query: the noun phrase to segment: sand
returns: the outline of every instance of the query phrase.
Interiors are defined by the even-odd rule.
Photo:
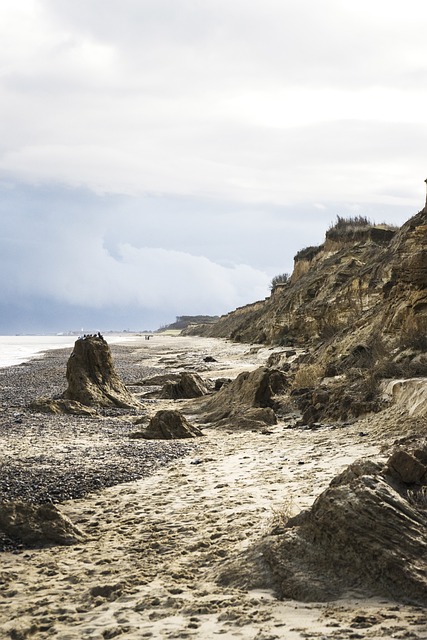
[[[245,550],[283,516],[309,506],[339,471],[356,458],[376,456],[387,438],[381,428],[382,420],[378,416],[345,427],[331,426],[311,430],[294,427],[291,420],[283,420],[263,433],[205,429],[205,436],[180,456],[150,475],[87,494],[83,498],[61,502],[60,508],[83,532],[87,540],[76,546],[26,550],[19,553],[1,553],[0,638],[26,638],[91,639],[114,638],[237,638],[259,640],[317,638],[427,638],[427,614],[422,609],[384,600],[362,598],[352,594],[342,600],[326,603],[304,603],[277,600],[271,590],[247,590],[243,576],[241,588],[219,586],[216,577],[226,562]],[[272,350],[210,339],[155,336],[151,341],[136,340],[132,345],[112,349],[122,375],[129,385],[142,379],[144,372],[194,370],[207,377],[230,377],[264,363]],[[151,400],[146,406],[147,415],[165,407],[185,408],[185,402]],[[25,435],[21,432],[19,451],[24,458]],[[214,356],[216,363],[203,363],[206,355]],[[143,392],[141,387],[130,386],[133,391]],[[122,414],[109,418],[123,421]],[[55,438],[50,429],[46,437]]]

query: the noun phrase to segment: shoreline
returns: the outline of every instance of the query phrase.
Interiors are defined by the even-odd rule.
[[[4,605],[0,618],[6,638],[29,638],[67,640],[114,638],[212,638],[259,640],[312,638],[342,640],[352,638],[427,638],[427,616],[423,609],[386,600],[349,596],[326,604],[276,600],[272,591],[245,587],[245,567],[238,571],[239,587],[218,583],[218,576],[228,560],[238,557],[262,536],[284,510],[294,514],[309,506],[335,475],[356,458],[374,456],[389,438],[380,430],[382,417],[370,418],[368,439],[359,435],[368,429],[366,420],[341,429],[334,425],[315,430],[298,429],[280,421],[265,433],[204,428],[205,437],[187,444],[191,450],[140,478],[93,491],[80,498],[61,502],[60,509],[84,533],[85,541],[76,545],[2,553],[2,594]],[[127,465],[122,449],[133,426],[130,412],[110,411],[96,419],[31,414],[25,410],[25,399],[65,389],[66,349],[0,375],[0,391],[13,381],[20,386],[27,380],[25,391],[15,386],[7,406],[2,402],[3,448],[8,441],[8,459],[40,471],[40,449],[62,475],[64,461],[72,462],[73,455],[94,474],[108,463],[111,453]],[[203,338],[163,338],[112,347],[113,358],[119,374],[133,392],[144,390],[135,383],[154,372],[183,370],[198,371],[206,378],[260,366],[272,349]],[[147,417],[161,406],[185,407],[183,401],[155,401],[144,403]],[[206,365],[204,356],[213,355],[218,362]],[[146,447],[147,441],[133,441],[139,448]]]
[[[177,457],[187,454],[197,445],[183,441],[157,442],[141,441],[130,437],[135,430],[133,420],[146,414],[146,409],[140,412],[116,409],[102,410],[97,417],[36,413],[28,410],[28,404],[37,397],[60,395],[66,388],[66,364],[72,349],[71,347],[50,349],[39,356],[21,364],[0,368],[0,428],[1,450],[0,475],[0,500],[21,499],[38,504],[49,502],[59,503],[70,499],[81,498],[94,491],[145,477]],[[129,339],[124,345],[121,340],[110,344],[117,367],[124,378],[131,376],[132,365],[128,361],[133,349]],[[139,368],[138,374],[144,377],[157,373],[159,369],[148,366]],[[58,439],[58,424],[61,429]]]
[[[133,423],[138,418],[150,418],[158,409],[174,407],[174,401],[144,400],[141,411],[122,409],[101,409],[98,416],[86,417],[71,415],[56,415],[32,412],[27,406],[37,397],[59,397],[66,389],[66,364],[72,351],[71,347],[50,349],[22,364],[0,368],[0,432],[1,448],[0,471],[0,500],[20,499],[39,504],[49,502],[60,503],[66,500],[81,498],[94,491],[149,476],[162,466],[197,449],[199,440],[150,441],[131,438],[132,434],[139,429]],[[180,347],[189,341],[184,338],[166,335],[148,341],[135,334],[124,341],[120,339],[110,344],[115,367],[123,381],[136,396],[147,391],[138,384],[145,378],[182,369],[183,363]],[[246,347],[237,347],[238,358],[226,363],[227,369],[233,375],[245,368],[254,367],[254,357],[245,353],[250,350]],[[202,355],[189,353],[188,369],[204,368],[202,375],[214,372],[215,367],[204,365]],[[211,346],[222,342],[200,338],[200,345]],[[58,439],[58,425],[61,433]]]
[[[37,358],[41,358],[51,351],[62,349],[72,348],[79,336],[51,334],[53,335],[0,335],[0,369],[27,363]],[[125,344],[139,338],[141,334],[137,333],[132,333],[122,334],[113,332],[107,335],[109,344]]]

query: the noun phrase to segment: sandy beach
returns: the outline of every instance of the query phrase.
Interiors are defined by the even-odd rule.
[[[280,519],[309,506],[335,475],[358,457],[378,458],[384,446],[405,431],[406,412],[398,408],[346,425],[330,425],[315,429],[298,428],[290,417],[262,431],[203,428],[204,437],[189,441],[149,442],[133,438],[135,418],[152,415],[161,408],[178,408],[193,421],[187,401],[142,399],[147,390],[140,382],[151,375],[184,371],[197,372],[205,378],[236,377],[238,373],[263,365],[273,349],[213,339],[155,335],[150,341],[138,337],[132,344],[111,346],[116,369],[129,389],[143,400],[142,411],[106,410],[97,418],[33,414],[25,407],[35,396],[60,394],[66,386],[65,369],[70,349],[48,352],[44,358],[0,371],[1,499],[23,496],[36,502],[52,499],[82,532],[84,541],[73,546],[35,549],[5,548],[1,555],[0,637],[15,640],[30,638],[69,640],[115,638],[235,638],[261,640],[317,638],[343,640],[351,638],[427,638],[427,613],[420,607],[350,593],[336,602],[310,603],[277,600],[272,590],[247,587],[244,570],[231,587],[218,579],[225,564],[246,550]],[[386,433],[383,428],[385,418],[390,423]],[[208,355],[216,361],[204,362]]]

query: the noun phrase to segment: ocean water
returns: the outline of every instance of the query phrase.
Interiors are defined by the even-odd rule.
[[[78,336],[0,336],[0,368],[20,364],[40,355],[44,352],[50,350],[55,349],[72,347]],[[108,343],[124,343],[133,339],[129,336],[105,336]]]

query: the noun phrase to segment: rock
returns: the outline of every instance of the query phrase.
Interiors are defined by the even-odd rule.
[[[204,421],[214,423],[235,426],[247,426],[255,426],[252,424],[248,424],[246,420],[273,424],[273,407],[275,403],[274,396],[282,392],[288,384],[285,375],[278,370],[262,367],[253,371],[241,373],[237,378],[221,388],[218,392],[205,401],[201,401],[197,409],[204,414]],[[266,412],[246,413],[253,409],[271,409]]]
[[[387,463],[368,460],[358,460],[336,477],[314,502],[311,508],[288,520],[285,526],[274,527],[269,535],[222,568],[219,577],[220,582],[248,588],[274,588],[279,597],[307,601],[328,601],[342,597],[350,591],[362,597],[380,597],[423,606],[427,606],[427,519],[426,496],[427,480],[424,475],[424,484],[415,492],[402,481],[397,484],[388,472],[397,461],[406,472],[408,457],[397,455],[393,454]],[[411,471],[406,478],[412,483],[415,474]]]
[[[203,435],[200,429],[190,424],[187,420],[179,411],[171,410],[163,410],[158,412],[152,417],[146,430],[143,434],[144,439],[169,439],[192,438]]]
[[[367,459],[360,459],[351,464],[342,472],[332,479],[330,486],[332,487],[351,483],[362,476],[378,476],[382,471],[383,465]]]
[[[413,454],[415,458],[427,466],[427,447],[423,448],[417,448],[413,449],[411,453]]]
[[[319,405],[323,406],[327,404],[330,400],[330,395],[329,391],[324,389],[318,388],[316,388],[313,392],[311,401],[314,406]]]
[[[216,378],[214,382],[214,389],[215,391],[219,391],[223,386],[230,383],[232,379],[228,378]]]
[[[51,414],[67,414],[87,416],[92,416],[96,415],[96,410],[91,407],[86,406],[76,401],[61,399],[54,400],[49,398],[42,397],[30,402],[29,409],[35,412]]]
[[[105,599],[109,601],[113,601],[118,599],[123,592],[124,584],[119,582],[119,583],[108,584],[96,585],[90,589],[90,595],[94,598],[100,598]],[[105,634],[105,631],[102,637],[113,637],[113,636]]]
[[[249,409],[243,414],[245,418],[255,420],[264,424],[271,425],[277,424],[277,418],[275,413],[272,408],[268,407],[256,407]]]
[[[140,408],[140,404],[125,387],[115,370],[110,349],[106,341],[101,336],[87,336],[76,340],[72,354],[68,361],[66,374],[68,383],[68,387],[62,397],[66,400],[76,401],[86,406],[94,406],[128,408]]]
[[[145,432],[143,431],[133,431],[135,432],[131,432],[128,437],[131,439],[145,439]]]
[[[426,383],[425,378],[411,378],[407,379],[395,379],[388,381],[382,385],[384,397],[392,401],[393,404],[397,404],[406,409],[410,416],[426,415],[427,411],[427,400]]]
[[[310,405],[303,413],[301,419],[302,424],[310,426],[314,425],[319,419],[321,415],[320,411],[314,406]]]
[[[295,357],[298,353],[294,350],[287,350],[284,351],[272,353],[269,357],[267,361],[267,366],[273,368],[278,369],[284,371],[289,371],[291,368],[291,362],[295,362]]]
[[[206,356],[203,360],[205,362],[210,363],[214,363],[218,361],[214,358],[215,357],[210,356]]]
[[[81,542],[84,538],[83,533],[54,505],[50,503],[44,504],[35,504],[19,501],[0,502],[0,531],[11,539],[19,542],[28,547],[40,547],[54,545],[71,545]]]
[[[345,371],[353,367],[358,367],[364,369],[368,368],[372,365],[374,358],[372,351],[372,347],[364,344],[358,344],[352,348],[350,353],[342,358],[340,362],[339,367],[340,371]]]
[[[388,462],[388,471],[393,477],[407,484],[422,483],[423,478],[427,478],[426,474],[427,468],[423,463],[414,456],[402,449],[399,449],[391,456]]]
[[[197,398],[206,395],[210,390],[206,382],[197,374],[185,372],[181,372],[176,382],[167,383],[162,390],[159,397],[163,399],[186,399]]]

